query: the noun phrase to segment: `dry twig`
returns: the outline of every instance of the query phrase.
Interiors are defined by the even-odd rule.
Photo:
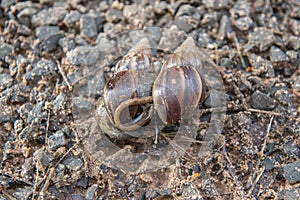
[[[72,91],[73,89],[73,88],[69,82],[66,76],[64,71],[63,71],[59,62],[57,60],[57,66],[59,70],[59,71],[61,74],[68,87],[69,91]]]

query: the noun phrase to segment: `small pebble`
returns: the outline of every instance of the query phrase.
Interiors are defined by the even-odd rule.
[[[0,181],[1,187],[8,188],[14,185],[15,183],[15,181],[9,177],[1,175],[0,176]]]
[[[23,9],[17,14],[17,17],[20,23],[27,26],[30,26],[31,20],[33,15],[34,16],[38,11],[39,10],[35,7],[27,7]]]
[[[87,41],[80,35],[76,35],[74,41],[75,39],[75,44],[78,46],[88,46],[89,45]]]
[[[84,200],[83,196],[81,195],[83,194],[73,194],[71,195],[72,199],[73,200]]]
[[[26,126],[26,127],[22,129],[22,131],[18,134],[18,138],[19,140],[28,141],[32,141],[32,138],[34,138],[29,135],[29,131],[31,130],[29,126]]]
[[[227,34],[232,32],[233,31],[230,23],[229,17],[227,15],[223,15],[221,19],[219,28],[218,33],[218,38],[219,36],[220,40],[223,40],[227,35]]]
[[[82,15],[80,20],[80,24],[81,34],[83,37],[92,38],[96,36],[97,36],[97,28],[96,23],[94,18],[89,15]]]
[[[148,190],[145,195],[146,199],[155,199],[158,195],[156,191],[157,190]]]
[[[98,48],[90,46],[80,46],[67,53],[67,58],[71,64],[76,65],[81,65],[83,66],[92,65],[98,62],[98,58],[99,60],[101,58],[101,54]]]
[[[14,129],[16,132],[17,133],[21,132],[23,130],[24,124],[23,120],[19,119],[21,120],[16,120],[14,123]]]
[[[200,32],[198,35],[198,39],[197,43],[198,42],[197,44],[201,47],[206,48],[210,46],[212,43],[213,45],[213,40],[210,36],[209,34]]]
[[[298,56],[297,52],[292,50],[290,50],[286,52],[286,54],[289,58],[291,60],[296,60]]]
[[[275,77],[275,71],[271,61],[265,59],[260,56],[257,55],[253,53],[248,56],[249,60],[250,63],[253,68],[253,72],[256,74],[261,75],[264,77]]]
[[[98,185],[96,184],[95,184],[91,186],[87,189],[85,198],[87,199],[85,200],[93,200],[95,197],[96,193],[98,189]]]
[[[123,14],[122,10],[119,10],[114,8],[110,8],[105,14],[106,20],[107,22],[116,23],[122,20],[123,16]]]
[[[31,196],[33,192],[33,188],[29,186],[25,186],[23,187],[18,187],[18,188],[14,190],[13,195],[16,199],[21,200],[21,199],[24,200],[30,199],[30,195]]]
[[[186,38],[186,36],[185,32],[178,29],[177,26],[173,26],[169,29],[166,29],[162,34],[161,40],[160,40],[159,44],[159,48],[167,50],[172,51],[178,47]]]
[[[284,171],[284,177],[291,183],[289,184],[294,184],[300,182],[300,175],[299,171],[300,167],[300,160],[296,160],[298,161],[295,161],[291,163],[285,165],[283,169]]]
[[[65,106],[67,97],[66,96],[65,94],[61,93],[54,99],[53,104],[53,108],[57,111],[63,110]]]
[[[6,122],[10,120],[11,118],[11,109],[9,105],[8,106],[2,97],[0,100],[0,124],[4,122]]]
[[[236,27],[241,31],[245,31],[249,30],[253,23],[253,20],[248,16],[240,18],[239,18],[234,22]]]
[[[73,153],[71,153],[66,156],[66,157],[62,162],[67,168],[67,169],[75,171],[80,169],[83,165],[83,162],[81,158],[72,154]]]
[[[52,153],[50,153],[50,152],[43,149],[38,149],[40,150],[37,150],[34,154],[35,159],[41,162],[42,165],[47,166],[55,159]]]
[[[155,12],[158,14],[164,14],[166,12],[168,4],[164,1],[155,1],[154,8]]]
[[[233,7],[233,8],[230,9],[230,12],[233,17],[236,18],[247,16],[249,16],[250,12],[250,6],[248,2],[249,1],[243,0],[238,0]]]
[[[300,20],[292,19],[290,19],[290,26],[292,33],[296,36],[300,36]]]
[[[75,47],[75,42],[73,38],[69,37],[64,37],[60,39],[58,43],[61,48],[62,48],[65,53],[66,53],[74,49],[75,49],[76,45]]]
[[[198,23],[197,21],[193,21],[191,17],[187,16],[180,16],[176,18],[175,17],[174,24],[175,25],[177,26],[179,30],[182,30],[187,33],[191,31],[193,29],[197,27]]]
[[[63,164],[58,164],[55,169],[55,174],[58,179],[63,179],[64,176],[66,172],[66,166]]]
[[[298,37],[291,35],[288,40],[288,44],[292,49],[296,51],[296,50],[300,49],[300,37]]]
[[[13,49],[11,45],[4,43],[1,44],[0,42],[0,61],[5,62],[7,58],[11,58],[12,57],[12,53]]]
[[[14,0],[2,0],[1,3],[1,7],[5,9],[6,8],[13,4],[14,2]]]
[[[183,4],[183,6],[182,4],[177,12],[176,11],[175,19],[181,16],[187,16],[191,17],[191,19],[197,20],[199,21],[201,17],[199,12],[196,8],[192,6],[187,4]]]
[[[201,197],[199,190],[194,186],[190,183],[186,183],[188,184],[183,184],[182,187],[182,195],[181,195],[183,199],[187,199],[194,200],[202,199],[202,195]]]
[[[98,49],[105,54],[110,54],[115,53],[117,48],[117,44],[115,40],[111,39],[109,39],[105,36],[104,36],[101,34],[99,34],[96,41]]]
[[[276,90],[275,94],[274,92],[274,98],[278,100],[281,104],[287,106],[291,106],[293,102],[293,99],[290,93],[289,93],[287,88],[285,88],[281,89]]]
[[[72,10],[67,14],[66,14],[63,21],[66,26],[68,27],[72,27],[80,20],[81,16],[80,12],[79,12],[76,10]]]
[[[219,9],[227,8],[230,3],[230,0],[203,0],[202,2],[205,6],[207,8],[220,10]]]
[[[57,66],[52,61],[48,60],[41,60],[34,64],[33,63],[33,68],[29,71],[25,73],[24,78],[27,81],[31,81],[36,82],[46,77],[48,77],[54,74],[57,69]]]
[[[274,109],[276,105],[274,100],[270,97],[263,93],[257,90],[251,96],[251,98],[250,103],[252,107],[256,109],[267,110],[269,111]]]
[[[35,29],[35,33],[38,39],[43,40],[49,37],[54,34],[58,33],[60,29],[59,28],[58,26],[50,26],[46,25],[48,26],[40,26]]]
[[[283,71],[283,75],[286,77],[291,77],[293,73],[290,67],[285,67]]]
[[[54,134],[49,137],[49,148],[52,149],[56,149],[60,147],[65,145],[65,138],[64,133],[60,130],[58,131]]]
[[[274,158],[268,158],[270,157],[266,158],[265,161],[264,159],[262,163],[265,167],[265,169],[267,172],[272,170],[274,168],[275,160]]]
[[[5,74],[0,74],[0,92],[4,90],[5,89],[6,89],[11,86],[13,82],[13,78],[8,74],[3,73]]]
[[[76,186],[86,189],[88,186],[88,177],[87,176],[83,176],[81,179],[76,182]]]
[[[59,21],[62,21],[67,13],[66,9],[63,7],[58,6],[56,7],[51,7],[48,9],[44,9],[32,16],[32,18],[31,23],[36,26],[41,25],[54,25],[58,24]]]
[[[300,199],[300,189],[298,188],[293,188],[289,189],[283,190],[278,193],[278,198],[284,200],[293,200]]]
[[[278,62],[289,61],[289,59],[285,53],[279,48],[275,46],[272,46],[270,50],[270,58],[272,62]]]
[[[264,28],[255,28],[253,32],[251,33],[250,34],[249,39],[251,44],[253,44],[257,47],[258,47],[260,51],[264,51],[268,49],[273,43],[275,41],[275,37],[272,31],[270,31]]]
[[[33,157],[29,157],[31,158],[26,158],[22,167],[22,171],[21,173],[22,177],[27,178],[33,177],[32,176],[32,175],[34,171],[34,161]]]
[[[193,172],[196,173],[200,173],[201,171],[199,164],[195,164],[194,166],[193,164]]]
[[[41,26],[36,29],[36,34],[39,39],[40,39],[39,48],[41,51],[45,51],[48,52],[53,50],[56,49],[57,45],[59,40],[64,37],[64,32],[59,30],[59,27],[55,26]]]
[[[204,103],[206,107],[212,108],[213,107],[219,107],[223,105],[225,100],[224,101],[224,97],[222,97],[223,94],[222,93],[217,91],[218,90],[210,90],[208,96],[205,101]]]

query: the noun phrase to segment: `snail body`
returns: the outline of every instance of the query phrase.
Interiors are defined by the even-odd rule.
[[[111,124],[121,131],[132,131],[137,129],[144,125],[151,119],[155,111],[163,123],[168,126],[179,123],[190,115],[204,99],[206,90],[205,83],[201,70],[202,62],[193,39],[189,36],[174,52],[163,64],[159,71],[151,58],[151,50],[148,39],[144,39],[134,48],[127,53],[119,62],[116,67],[115,73],[111,79],[106,83],[104,90],[104,102]]]

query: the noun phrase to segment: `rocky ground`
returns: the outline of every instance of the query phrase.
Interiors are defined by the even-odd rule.
[[[0,10],[0,151],[1,158],[0,173],[0,199],[185,199],[277,199],[292,200],[300,198],[300,116],[300,0],[264,0],[248,1],[244,0],[162,1],[157,0],[117,1],[90,1],[82,0],[52,1],[48,0],[32,1],[2,0]],[[190,35],[204,49],[219,67],[219,71],[225,90],[226,114],[223,120],[224,125],[213,138],[213,147],[204,154],[199,155],[199,149],[209,141],[203,141],[203,134],[208,127],[210,113],[202,117],[195,139],[182,155],[162,168],[148,171],[141,169],[129,173],[125,170],[119,170],[97,158],[99,151],[88,146],[84,134],[88,132],[90,139],[100,132],[94,113],[102,95],[105,82],[112,74],[115,61],[145,36],[160,49],[171,52]],[[201,108],[212,111],[209,101],[213,93],[208,92],[207,99]],[[120,147],[130,147],[132,142],[124,142],[115,143]],[[139,147],[151,146],[141,139]]]

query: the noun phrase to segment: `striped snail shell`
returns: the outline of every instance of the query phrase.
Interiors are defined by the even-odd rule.
[[[152,92],[154,107],[160,118],[166,125],[171,125],[181,121],[194,111],[198,105],[200,103],[204,100],[206,89],[205,81],[201,71],[202,65],[201,56],[199,54],[198,48],[195,44],[193,39],[189,36],[175,51],[163,65],[154,83]]]
[[[112,124],[116,126],[119,129],[125,131],[129,131],[137,129],[149,121],[153,114],[153,110],[149,108],[148,103],[152,103],[151,90],[154,80],[158,73],[148,73],[152,66],[151,55],[152,54],[149,42],[147,39],[143,39],[134,47],[117,63],[115,73],[111,79],[106,84],[104,88],[104,101],[107,112]]]

